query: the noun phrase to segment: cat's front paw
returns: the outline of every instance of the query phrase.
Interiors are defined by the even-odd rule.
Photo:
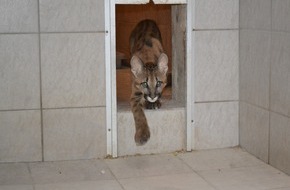
[[[150,138],[150,131],[148,127],[142,127],[144,128],[140,128],[136,131],[135,135],[135,139],[136,145],[140,146],[146,144],[146,143]]]

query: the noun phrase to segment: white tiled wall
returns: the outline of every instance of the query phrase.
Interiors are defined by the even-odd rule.
[[[105,106],[105,88],[104,41],[104,34],[100,33],[63,33],[61,34],[41,34],[41,57],[42,79],[43,107],[46,108],[70,107]]]
[[[1,111],[0,114],[0,162],[8,162],[31,161],[38,161],[42,159],[41,142],[41,127],[40,110],[30,110],[28,111]]]
[[[106,153],[105,117],[104,32],[104,1],[94,0],[3,0],[0,5],[0,78],[0,111],[1,123],[0,134],[4,136],[0,141],[0,162],[9,161],[30,161],[53,160],[80,159],[103,157]],[[239,62],[238,55],[239,27],[239,0],[196,0],[194,29],[195,39],[195,102],[197,109],[195,134],[201,134],[193,140],[193,147],[200,149],[229,147],[238,145],[238,126],[239,74],[238,70]],[[152,136],[147,148],[131,148],[136,145],[126,137],[134,130],[119,132],[119,153],[125,155],[138,153],[164,152],[163,147],[167,151],[185,148],[185,138],[184,109],[173,110],[169,109],[159,116],[166,120],[170,117],[167,123],[160,128],[152,128]],[[133,121],[125,117],[126,113],[117,116],[129,124]],[[11,150],[8,154],[2,155],[7,150]],[[24,145],[30,148],[21,149]],[[149,112],[148,117],[154,117]],[[161,135],[162,140],[158,139]]]
[[[271,0],[240,0],[240,28],[245,29],[245,28],[250,29],[268,30],[271,29]]]
[[[39,0],[40,6],[40,22],[41,20],[40,28],[41,32],[85,32],[100,31],[104,31],[104,1],[98,0]]]
[[[0,12],[0,32],[3,33],[11,33],[32,32],[38,32],[38,7],[37,0],[3,0],[1,1]]]
[[[238,86],[239,75],[238,74],[238,57],[238,30],[229,30],[225,31],[219,30],[214,30],[212,31],[199,31],[195,32],[195,71],[194,75],[195,89],[195,102],[216,101],[233,100],[237,101],[239,97]]]
[[[238,123],[239,120],[238,115],[238,102],[232,101],[234,102],[223,102],[201,103],[196,103],[195,108],[195,113],[196,124],[195,122],[196,129],[194,133],[193,139],[195,139],[195,149],[208,149],[230,147],[237,146],[239,142]]]
[[[290,58],[289,54],[290,50],[290,32],[289,28],[290,18],[290,0],[240,0],[240,25],[241,29],[240,36],[240,95],[241,102],[240,109],[240,143],[245,149],[286,173],[290,174],[290,148],[289,133],[290,127],[289,123],[290,113],[290,71]]]
[[[43,122],[44,157],[45,161],[64,160],[68,160],[85,159],[105,157],[103,156],[106,155],[106,139],[105,116],[105,108],[74,108],[70,109],[65,109],[45,110],[43,113]]]
[[[270,46],[271,42],[271,32],[267,31],[255,30],[240,30],[240,39],[241,37],[240,46],[240,99],[243,101],[265,108],[269,108],[269,79],[271,56]]]
[[[0,5],[0,136],[0,162],[34,161],[51,160],[84,159],[102,157],[106,156],[105,111],[105,102],[104,23],[104,1],[94,0],[1,0]]]
[[[240,143],[249,153],[253,154],[263,161],[268,162],[268,153],[269,131],[269,111],[266,110],[246,103],[241,102],[243,103],[240,103],[240,128],[239,133],[240,139]]]
[[[193,29],[194,37],[194,91],[195,103],[194,112],[195,122],[193,130],[193,140],[192,144],[195,149],[204,149],[219,148],[237,146],[239,141],[238,138],[238,112],[239,90],[239,33],[238,29],[239,25],[239,0],[195,0],[195,17]]]
[[[199,29],[238,29],[239,27],[239,0],[194,0],[195,2],[195,24],[194,28]]]
[[[37,34],[2,34],[0,37],[0,77],[1,75],[0,84],[0,110],[23,109],[40,109],[40,84],[39,79],[40,75],[39,70],[39,42]]]

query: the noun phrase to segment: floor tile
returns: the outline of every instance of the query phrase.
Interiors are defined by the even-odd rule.
[[[87,181],[79,182],[63,183],[45,184],[41,184],[35,185],[35,190],[122,190],[122,189],[118,182],[114,180],[101,180],[97,181]]]
[[[120,182],[126,190],[137,190],[135,189],[142,190],[190,190],[214,190],[214,188],[209,185],[209,184],[196,174],[194,173],[187,173],[183,174],[177,174],[162,176],[143,177],[126,179],[121,179]]]
[[[226,149],[207,150],[201,151],[194,151],[190,153],[187,153],[178,155],[181,159],[185,161],[192,169],[196,171],[209,170],[227,168],[246,167],[250,166],[254,166],[264,164],[264,163],[248,153],[239,148],[230,148]]]
[[[0,185],[0,190],[34,190],[33,187],[33,185]]]
[[[0,164],[0,185],[7,185],[26,184],[32,184],[32,180],[29,172],[28,165],[23,163],[10,163],[6,164]],[[2,190],[1,187],[0,189]]]
[[[272,189],[277,188],[286,187],[290,185],[290,177],[279,171],[265,164],[260,166],[229,169],[211,170],[198,172],[205,180],[209,182],[217,188],[224,190],[259,190]]]
[[[35,184],[54,183],[67,182],[80,181],[101,180],[114,179],[110,171],[104,161],[100,160],[82,160],[80,161],[66,161],[52,162],[36,163],[32,163],[29,165],[31,169],[33,180]]]
[[[143,156],[127,157],[109,160],[105,160],[111,170],[118,179],[146,176],[152,176],[170,174],[184,173],[193,172],[190,168],[178,158],[172,155],[164,154],[166,155],[151,155]]]
[[[290,187],[283,187],[285,188],[271,189],[274,190],[290,190]]]

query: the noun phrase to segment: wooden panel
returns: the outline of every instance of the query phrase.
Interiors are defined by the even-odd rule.
[[[137,24],[139,22],[144,19],[150,19],[155,20],[159,27],[162,36],[164,51],[168,55],[169,61],[169,69],[171,72],[171,49],[172,51],[171,42],[171,5],[156,5],[151,3],[144,5],[116,5],[116,41],[117,51],[124,53],[129,60],[130,56],[129,39],[130,34],[133,29]]]

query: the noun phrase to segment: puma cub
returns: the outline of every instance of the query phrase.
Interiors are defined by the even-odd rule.
[[[132,111],[134,118],[136,130],[135,137],[135,141],[137,145],[143,145],[150,139],[150,132],[145,114],[143,109],[158,109],[161,105],[160,99],[163,89],[167,83],[168,59],[167,55],[164,52],[162,45],[162,40],[160,31],[155,21],[146,19],[139,22],[133,30],[130,36],[130,50],[132,56],[130,62],[133,81],[132,84],[132,92],[130,102]]]

